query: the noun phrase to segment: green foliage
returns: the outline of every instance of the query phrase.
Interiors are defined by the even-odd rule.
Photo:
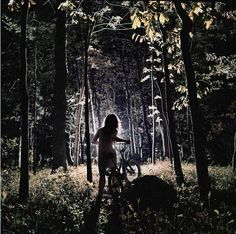
[[[17,138],[13,138],[13,139],[5,137],[4,137],[2,138],[1,139],[1,158],[2,166],[4,167],[6,166],[14,168],[17,164],[18,159],[18,155],[19,143]]]
[[[58,174],[50,175],[50,170],[41,171],[38,175],[31,175],[30,184],[30,198],[26,203],[22,204],[17,203],[17,188],[19,178],[18,176],[18,172],[14,171],[5,171],[3,173],[3,185],[4,183],[3,192],[4,197],[3,204],[3,212],[4,216],[3,219],[4,225],[3,229],[7,232],[22,233],[39,233],[46,232],[61,233],[62,230],[67,233],[75,232],[79,231],[84,222],[84,212],[90,209],[91,201],[95,198],[92,193],[94,186],[90,184],[86,184],[86,180],[84,176],[82,181],[77,177],[76,170],[67,174],[60,172]]]
[[[19,177],[19,171],[4,170],[2,173],[2,217],[3,231],[6,233],[47,233],[51,232],[56,233],[78,233],[81,229],[86,221],[86,217],[93,205],[97,188],[98,179],[95,167],[94,174],[95,183],[86,183],[86,167],[80,166],[78,169],[71,169],[66,173],[60,171],[56,174],[50,174],[50,170],[46,169],[40,172],[36,175],[30,175],[30,198],[25,204],[19,204],[17,200]],[[210,167],[209,171],[212,183],[212,191],[209,195],[210,201],[210,211],[204,209],[198,197],[198,188],[196,185],[196,174],[194,165],[190,164],[184,164],[183,168],[186,180],[186,184],[177,188],[179,200],[176,204],[174,213],[175,221],[168,214],[165,210],[156,211],[148,209],[141,213],[135,212],[131,207],[127,209],[125,203],[120,203],[120,210],[118,215],[121,219],[123,233],[157,233],[169,233],[178,229],[179,233],[234,233],[236,225],[235,220],[236,210],[235,206],[236,190],[235,186],[236,178],[229,167]],[[173,173],[170,165],[168,161],[158,162],[156,166],[148,165],[143,165],[142,170],[143,174],[151,174],[156,175],[176,187]],[[102,203],[100,214],[96,228],[98,233],[102,233],[106,230],[111,212],[112,201],[105,199]],[[115,225],[116,219],[115,222],[108,225]]]

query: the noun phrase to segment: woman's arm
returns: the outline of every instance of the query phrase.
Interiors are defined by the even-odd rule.
[[[97,144],[100,142],[98,140],[100,133],[101,130],[99,129],[93,138],[92,141],[93,144]]]

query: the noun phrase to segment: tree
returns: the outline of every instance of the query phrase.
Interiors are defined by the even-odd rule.
[[[55,70],[54,93],[54,111],[53,120],[54,118],[53,127],[53,147],[52,151],[53,155],[53,159],[52,170],[54,170],[61,166],[66,170],[67,169],[66,154],[65,134],[66,116],[66,96],[65,92],[67,76],[66,51],[66,12],[61,10],[61,9],[56,9],[56,23],[55,46]],[[58,8],[63,1],[62,0],[58,0],[57,4],[57,8]]]
[[[170,135],[173,156],[174,162],[174,166],[176,177],[177,184],[180,185],[184,183],[184,178],[182,170],[179,152],[177,144],[176,133],[176,128],[174,120],[174,114],[172,109],[173,105],[173,103],[171,99],[171,95],[172,93],[169,74],[168,65],[169,64],[167,56],[166,39],[166,33],[165,29],[161,26],[159,27],[161,27],[163,42],[162,56],[163,60],[163,67],[165,80],[166,88],[166,94],[167,110],[168,122],[169,126],[168,127]]]
[[[195,155],[197,172],[200,195],[201,200],[205,202],[205,205],[207,205],[208,195],[210,188],[210,184],[208,172],[207,160],[204,145],[204,139],[202,129],[200,116],[198,103],[197,98],[197,93],[195,77],[190,53],[191,43],[190,35],[189,35],[192,30],[193,23],[189,16],[183,8],[179,0],[174,0],[176,11],[182,22],[182,28],[180,34],[181,45],[182,55],[184,63],[188,89],[189,101],[190,108],[191,112],[192,122],[193,127],[194,141]]]
[[[20,76],[21,98],[21,134],[22,138],[21,153],[21,160],[20,179],[19,198],[22,202],[28,198],[29,193],[28,162],[29,164],[28,151],[28,101],[27,78],[27,49],[26,40],[27,28],[28,8],[28,4],[29,4],[28,0],[25,0],[21,6],[21,40],[20,45],[21,43],[20,50],[21,69]]]
[[[30,1],[26,0],[21,2],[15,1],[10,1],[8,5],[11,10],[14,11],[21,10],[21,25],[20,48],[20,80],[21,102],[21,138],[22,140],[21,145],[21,149],[20,156],[21,154],[20,167],[20,177],[19,196],[19,200],[22,202],[28,198],[29,194],[29,152],[28,121],[28,99],[27,76],[27,23],[29,6],[29,2]]]

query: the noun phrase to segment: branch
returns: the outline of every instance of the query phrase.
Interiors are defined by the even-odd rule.
[[[107,1],[104,2],[111,6],[124,8],[128,8],[129,10],[129,7],[123,5],[113,4],[115,3],[110,3]]]
[[[45,4],[49,3],[52,9],[54,14],[55,14],[56,11],[51,1],[52,0],[49,0],[45,1],[43,5],[47,5]]]
[[[183,25],[183,28],[189,32],[191,32],[193,24],[193,23],[191,19],[188,15],[186,11],[183,8],[181,4],[180,0],[173,0],[176,10],[176,11],[178,15],[182,21]]]
[[[181,0],[182,3],[197,2],[208,2],[210,3],[215,2],[219,2],[223,3],[227,5],[234,6],[232,5],[236,6],[236,4],[235,0]]]
[[[106,30],[113,31],[123,31],[134,30],[131,28],[102,28],[102,29],[95,31],[90,35],[92,35],[96,33],[98,33]]]

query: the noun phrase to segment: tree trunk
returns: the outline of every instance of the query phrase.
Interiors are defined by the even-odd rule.
[[[56,169],[61,166],[66,170],[67,169],[66,154],[65,132],[66,122],[66,95],[65,93],[67,76],[66,57],[66,11],[57,10],[56,15],[56,24],[55,47],[55,72],[54,95],[54,116],[53,131],[53,158],[52,173]],[[62,1],[63,0],[58,0],[58,6]]]
[[[193,69],[191,57],[190,52],[190,38],[189,34],[192,28],[192,21],[184,10],[179,0],[174,0],[176,10],[178,15],[181,19],[183,24],[182,29],[180,33],[181,47],[183,60],[185,68],[185,72],[187,80],[188,92],[189,98],[189,102],[191,113],[193,129],[195,154],[197,174],[201,200],[207,205],[208,198],[208,194],[210,190],[210,184],[208,172],[208,168],[206,155],[204,145],[202,126],[201,127],[199,112],[199,108],[197,100],[197,91],[194,71]]]
[[[125,78],[125,89],[126,101],[127,111],[128,119],[129,129],[129,133],[131,140],[130,149],[131,155],[133,155],[135,151],[134,144],[135,139],[133,137],[133,126],[131,114],[131,100],[129,90],[128,80],[127,73],[124,60],[124,49],[126,48],[123,48],[122,53],[122,57],[121,59],[122,63],[122,67]]]
[[[162,50],[163,65],[164,69],[164,73],[166,88],[166,92],[167,112],[169,126],[169,130],[172,148],[174,164],[174,167],[176,179],[177,184],[180,185],[184,183],[184,178],[182,170],[180,158],[178,148],[176,136],[176,128],[174,120],[174,114],[172,108],[173,104],[171,99],[172,93],[169,74],[166,47],[164,46]],[[163,28],[161,28],[163,38],[163,42],[165,46],[166,40],[166,33]]]
[[[151,71],[150,75],[151,83],[151,98],[152,102],[151,100],[152,112],[152,147],[151,156],[152,164],[155,164],[156,163],[155,154],[155,128],[156,126],[155,121],[155,117],[154,110],[155,112],[154,105],[154,85],[153,68],[153,51],[151,51],[152,55],[151,56]]]
[[[36,145],[36,130],[37,112],[37,48],[36,41],[35,39],[34,50],[34,76],[35,80],[34,93],[34,105],[33,112],[34,110],[33,117],[34,120],[33,125],[33,147],[32,151],[33,155],[33,172],[35,175],[37,170],[37,166]]]
[[[187,107],[186,112],[187,132],[187,160],[191,160],[190,159],[192,155],[192,151],[191,136],[191,132],[192,128],[191,127],[190,120],[189,107]]]
[[[78,105],[76,113],[76,122],[75,139],[73,155],[74,161],[74,166],[78,167],[78,150],[80,142],[80,136],[81,130],[80,132],[81,126],[81,120],[82,114],[83,104],[81,104],[82,100],[84,96],[84,86],[83,88],[82,86],[80,95],[78,99]]]
[[[93,137],[94,136],[96,132],[97,128],[96,123],[94,107],[94,101],[93,97],[94,97],[90,82],[88,81],[89,94],[90,100],[90,110],[91,116],[92,132],[91,131]],[[91,155],[93,159],[98,157],[98,155],[97,146],[93,144],[91,150]]]
[[[236,170],[236,133],[235,131],[234,142],[234,150],[232,160],[232,169],[234,173]]]
[[[163,127],[162,134],[164,139],[162,140],[164,141],[163,146],[164,147],[163,150],[164,157],[166,157],[167,156],[170,160],[172,165],[172,149],[170,140],[169,125],[167,116],[166,94],[166,85],[161,86],[160,80],[157,79],[157,82],[154,83],[156,84],[155,88],[157,88],[161,97],[161,103],[160,116],[163,121]]]
[[[143,121],[146,135],[147,139],[148,147],[148,154],[152,153],[151,152],[152,144],[152,138],[149,131],[149,126],[148,121],[147,112],[145,104],[145,102],[144,98],[142,94],[143,94],[142,86],[140,82],[142,78],[142,68],[141,64],[139,60],[140,56],[139,55],[139,51],[137,51],[136,61],[138,73],[138,76],[137,76],[139,80],[137,81],[140,95],[142,111],[143,115]]]
[[[85,94],[85,129],[86,147],[87,165],[87,180],[90,182],[92,182],[92,172],[91,159],[90,140],[90,129],[89,110],[89,96],[88,77],[88,73],[87,75],[88,67],[88,56],[89,32],[89,28],[87,28],[86,37],[85,35],[84,44],[84,76]]]
[[[29,170],[28,165],[29,167],[28,148],[28,101],[27,78],[27,50],[26,41],[27,29],[28,7],[28,0],[25,0],[22,6],[21,7],[21,34],[20,49],[20,53],[21,59],[20,57],[21,68],[20,79],[21,101],[21,135],[22,139],[21,150],[20,175],[19,198],[19,200],[23,202],[24,201],[28,198],[29,194]]]

